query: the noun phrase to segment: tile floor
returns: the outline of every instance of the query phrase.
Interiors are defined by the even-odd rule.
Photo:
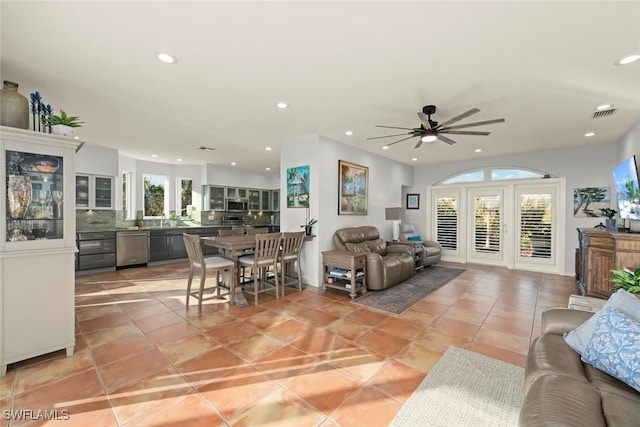
[[[63,351],[11,365],[6,376],[0,379],[0,409],[58,410],[61,419],[68,410],[69,419],[57,422],[65,426],[257,426],[386,426],[450,344],[455,344],[523,367],[529,343],[540,331],[540,313],[548,307],[565,306],[575,284],[573,278],[467,264],[465,272],[399,316],[369,310],[351,303],[347,294],[334,290],[323,294],[311,286],[300,292],[291,288],[282,300],[262,293],[260,305],[240,308],[215,300],[206,303],[200,316],[195,307],[185,310],[186,262],[76,277],[76,347],[74,357],[66,358]],[[39,425],[7,420],[4,411],[0,426]]]

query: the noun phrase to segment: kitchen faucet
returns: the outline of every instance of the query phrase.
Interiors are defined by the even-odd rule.
[[[163,226],[165,222],[165,214],[163,211],[160,221],[160,228],[163,228]]]

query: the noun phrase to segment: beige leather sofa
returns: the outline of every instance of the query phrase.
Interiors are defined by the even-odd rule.
[[[442,247],[437,241],[425,240],[418,241],[410,240],[410,237],[414,237],[419,235],[415,231],[414,225],[409,223],[405,224],[401,224],[399,239],[401,242],[422,243],[416,252],[420,254],[422,261],[422,265],[425,267],[438,263],[440,261],[442,253]]]
[[[542,315],[542,335],[532,342],[528,355],[524,388],[525,397],[520,413],[519,426],[524,427],[553,426],[640,426],[640,394],[632,388],[588,364],[582,362],[579,354],[566,344],[563,338],[563,333],[572,330],[587,320],[593,313],[560,308],[547,310]]]
[[[378,228],[370,226],[344,228],[336,231],[333,238],[337,249],[355,252],[366,253],[366,280],[367,288],[371,290],[380,290],[388,288],[412,277],[415,273],[413,254],[413,250],[409,245],[388,243],[380,238]]]

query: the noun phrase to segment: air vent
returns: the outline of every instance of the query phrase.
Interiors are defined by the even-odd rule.
[[[609,116],[613,115],[616,111],[616,109],[614,108],[609,108],[609,109],[597,111],[594,112],[592,118],[597,119],[595,118],[600,118]]]
[[[198,148],[199,150],[208,151],[213,151],[216,149],[214,148],[203,146],[199,146]]]

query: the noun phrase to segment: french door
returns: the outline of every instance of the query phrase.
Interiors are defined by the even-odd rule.
[[[502,184],[494,183],[431,187],[427,189],[431,209],[427,214],[427,228],[430,232],[430,238],[439,241],[443,248],[443,259],[455,262],[487,264],[529,270],[564,274],[564,241],[565,217],[565,179],[546,179],[543,184],[538,180],[519,181]]]

